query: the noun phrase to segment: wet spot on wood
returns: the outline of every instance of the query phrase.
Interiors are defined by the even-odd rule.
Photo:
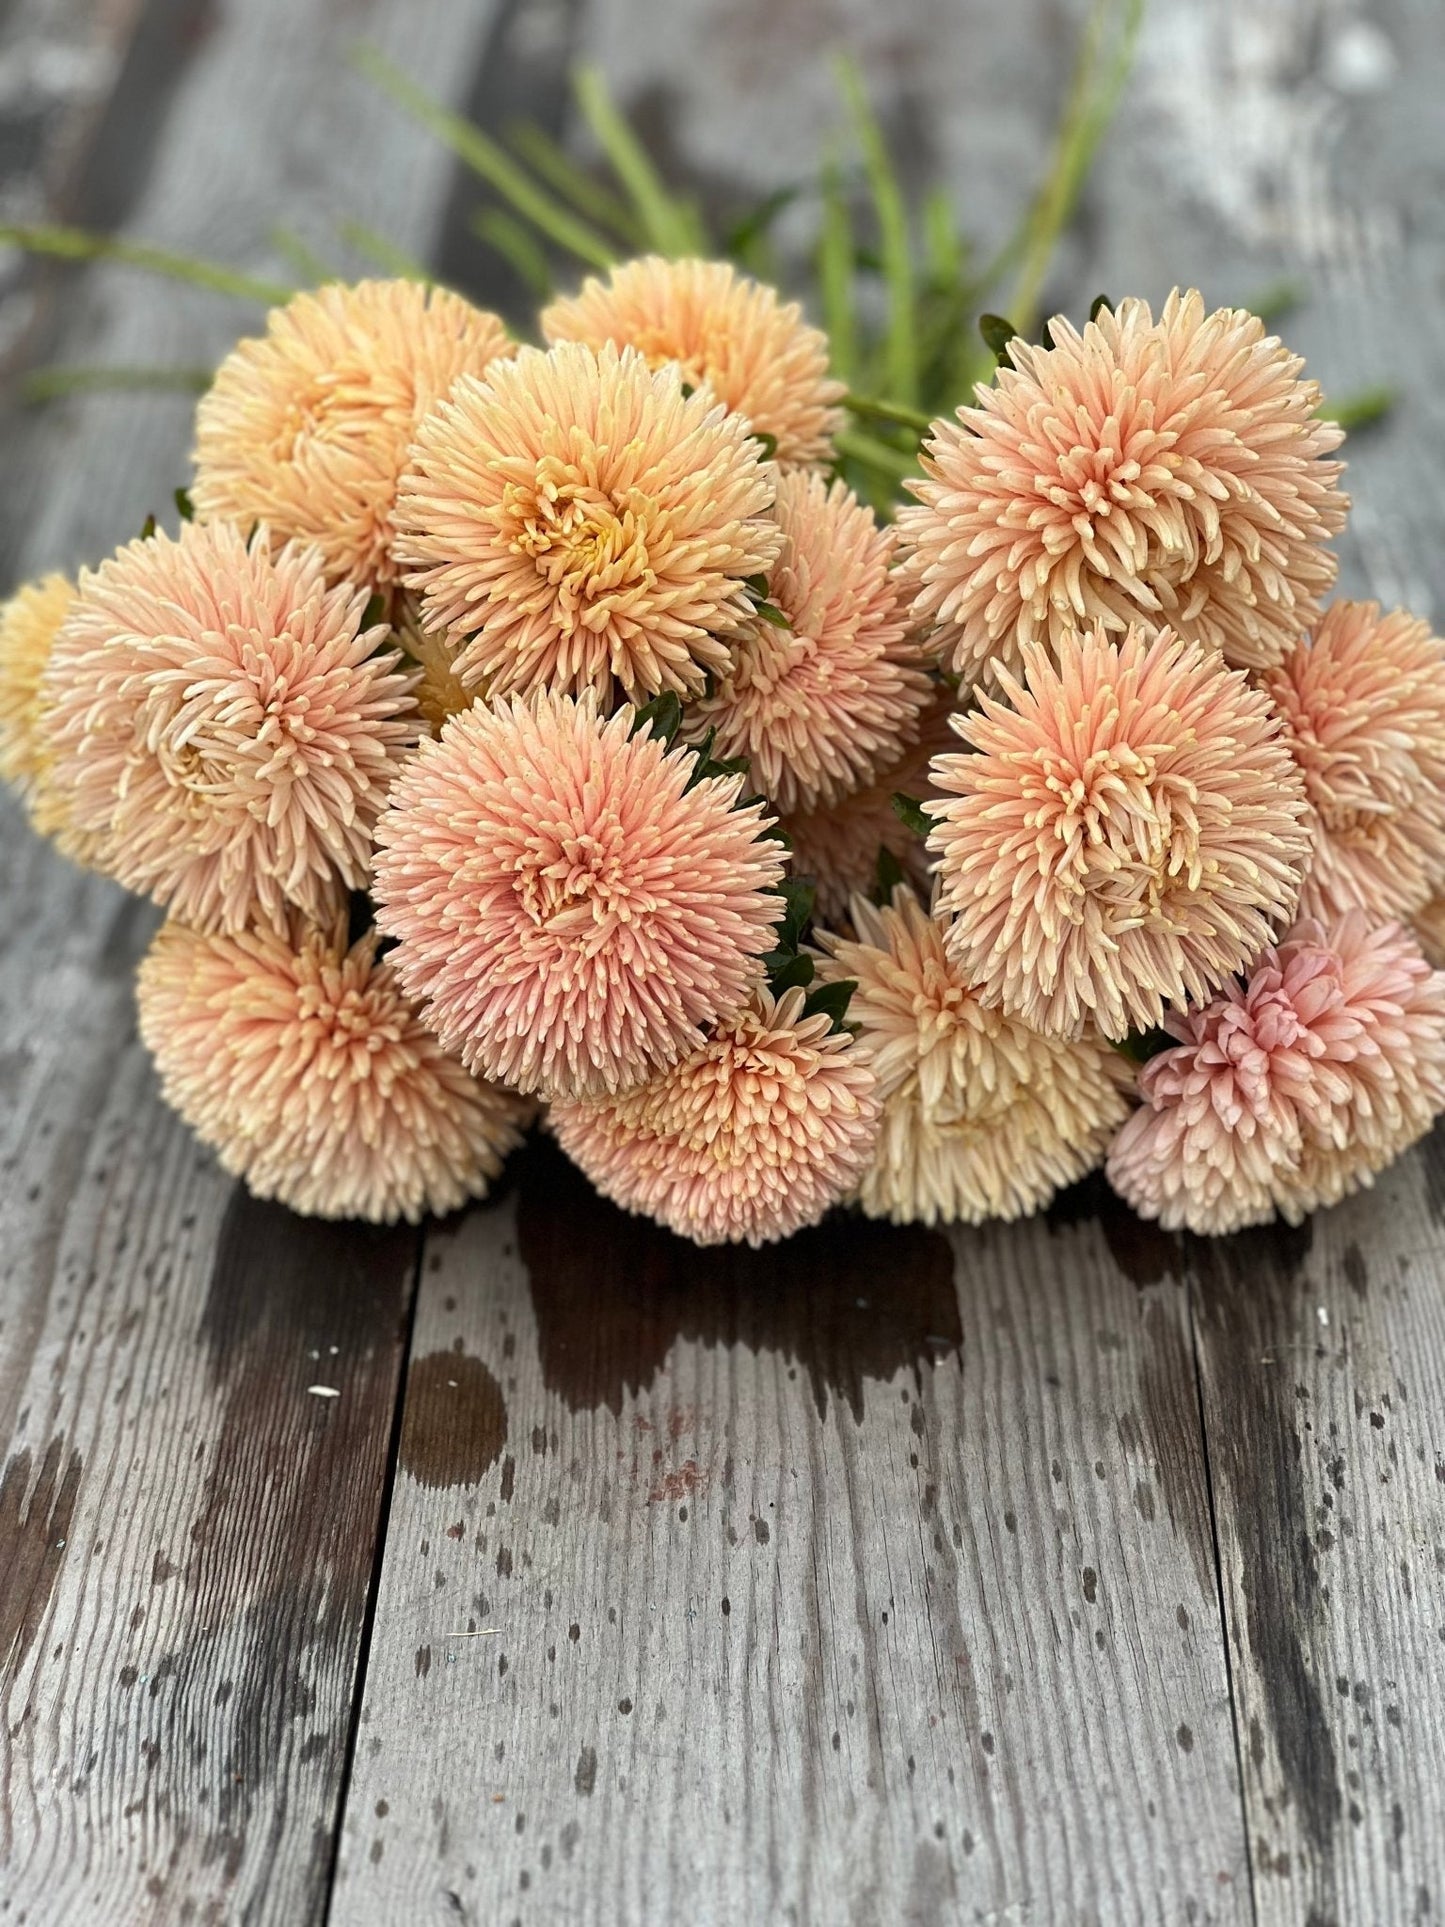
[[[597,1767],[597,1756],[595,1748],[589,1745],[581,1749],[574,1775],[574,1788],[579,1795],[590,1796],[595,1790]],[[570,1851],[570,1847],[564,1842],[564,1851]]]
[[[432,1488],[477,1484],[500,1456],[507,1437],[507,1411],[500,1385],[488,1367],[470,1354],[449,1351],[432,1353],[415,1360],[408,1375],[399,1457],[403,1468],[423,1485]]]
[[[1042,1215],[1051,1232],[1059,1233],[1082,1225],[1097,1224],[1119,1270],[1139,1289],[1182,1275],[1181,1238],[1137,1217],[1115,1193],[1100,1170],[1058,1193]]]
[[[921,1385],[923,1372],[962,1353],[962,1335],[951,1246],[943,1236],[919,1227],[899,1228],[841,1214],[789,1240],[787,1266],[780,1272],[776,1250],[697,1249],[645,1220],[629,1217],[601,1198],[552,1143],[538,1141],[517,1159],[518,1243],[529,1275],[544,1382],[575,1411],[603,1405],[619,1413],[625,1396],[651,1384],[676,1340],[771,1351],[795,1361],[809,1376],[820,1417],[831,1392],[861,1421],[866,1380],[886,1381],[909,1367]]]

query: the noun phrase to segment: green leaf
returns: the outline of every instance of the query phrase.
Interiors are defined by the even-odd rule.
[[[750,438],[760,444],[762,452],[762,458],[766,461],[770,461],[775,458],[777,450],[777,438],[770,433],[763,431],[754,431]]]
[[[812,983],[815,973],[814,959],[806,953],[796,953],[785,958],[773,969],[768,972],[769,986],[775,996],[790,988],[807,986]]]
[[[835,1030],[842,1030],[852,994],[858,987],[857,980],[843,979],[817,986],[808,993],[803,1006],[803,1016],[809,1017],[819,1014],[827,1014]]]
[[[882,274],[888,294],[888,311],[883,348],[887,391],[903,405],[916,403],[918,369],[914,275],[906,202],[880,128],[869,105],[863,81],[856,64],[844,56],[837,64],[839,83],[851,115],[854,134],[859,146],[877,222]]]
[[[270,307],[288,302],[297,290],[292,287],[244,274],[218,263],[114,237],[61,226],[0,224],[0,245],[13,246],[30,253],[72,260],[107,260],[224,295]]]
[[[724,251],[731,258],[745,262],[749,260],[758,242],[766,236],[780,213],[797,200],[803,189],[798,184],[778,188],[761,200],[729,230],[724,239]]]
[[[813,914],[816,896],[815,886],[797,877],[787,877],[777,887],[776,893],[783,899],[784,908],[778,926],[778,948],[784,951],[795,950]]]
[[[763,573],[758,573],[745,579],[745,585],[754,600],[765,600],[769,593],[769,583],[767,575]]]
[[[877,861],[874,893],[874,901],[884,906],[890,905],[895,887],[905,881],[905,872],[897,857],[886,845],[880,845]]]
[[[840,455],[888,477],[895,483],[919,472],[916,456],[897,449],[876,437],[848,429],[835,437],[835,443]]]
[[[695,210],[683,200],[668,193],[647,152],[613,100],[598,69],[585,65],[574,74],[574,90],[583,115],[627,194],[649,246],[670,257],[709,253],[709,243]]]
[[[387,607],[386,598],[378,592],[373,592],[365,606],[359,627],[363,632],[376,626],[382,622],[386,614]]]
[[[597,226],[614,231],[625,246],[635,248],[644,245],[644,237],[636,217],[619,196],[591,176],[552,137],[536,124],[525,121],[507,129],[508,142],[541,180]]]
[[[178,392],[188,394],[201,394],[212,384],[213,370],[206,368],[171,367],[75,366],[53,365],[33,371],[24,377],[20,385],[21,400],[28,405],[36,405],[78,394],[111,392],[122,393]]]
[[[174,490],[173,498],[180,519],[184,522],[191,522],[194,518],[194,505],[189,491],[183,487],[178,487]]]
[[[905,826],[918,835],[926,837],[933,827],[933,820],[919,800],[903,792],[894,792],[890,800],[895,813]]]
[[[1316,413],[1321,417],[1334,421],[1346,431],[1353,432],[1378,424],[1390,414],[1398,399],[1397,391],[1386,385],[1378,385],[1332,401],[1323,401]]]
[[[661,693],[636,710],[630,735],[635,736],[644,729],[670,747],[682,723],[682,705],[677,692],[669,690]]]
[[[476,210],[470,221],[473,232],[506,260],[513,270],[539,301],[549,299],[554,289],[554,277],[544,248],[536,233],[521,220],[498,206]]]
[[[860,396],[849,392],[842,397],[844,407],[857,417],[907,429],[920,436],[930,430],[933,425],[932,418],[924,411],[881,399]]]
[[[855,255],[850,214],[836,163],[830,159],[822,174],[822,213],[817,256],[817,274],[824,327],[830,341],[830,359],[833,372],[845,382],[851,382],[856,375],[857,353],[854,289]]]
[[[1137,1032],[1131,1032],[1122,1039],[1114,1041],[1114,1048],[1131,1061],[1140,1065],[1162,1052],[1176,1047],[1177,1040],[1161,1028],[1156,1027]]]
[[[981,337],[999,365],[1009,364],[1008,346],[1020,331],[1005,317],[992,313],[985,313],[979,316],[978,326]]]
[[[339,232],[342,239],[367,261],[383,269],[388,276],[417,282],[427,286],[434,285],[434,278],[426,267],[404,249],[367,224],[353,219],[340,222]]]
[[[299,278],[300,285],[313,287],[337,278],[337,272],[300,236],[292,229],[284,225],[276,225],[270,230],[269,237],[271,244],[288,263]]]
[[[140,531],[140,540],[149,540],[156,535],[158,526],[156,517],[153,512],[146,516]]]
[[[1299,280],[1284,278],[1267,285],[1241,304],[1269,327],[1284,320],[1308,298],[1307,286]]]
[[[549,240],[588,265],[603,268],[611,267],[617,254],[607,239],[535,181],[516,160],[472,122],[441,105],[371,45],[361,45],[352,56],[357,67],[413,119],[441,140],[463,163],[485,180],[526,220]]]
[[[786,630],[791,628],[790,620],[779,608],[767,601],[759,601],[754,604],[755,614],[769,624]]]

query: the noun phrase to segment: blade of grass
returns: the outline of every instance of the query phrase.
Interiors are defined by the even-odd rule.
[[[534,123],[522,122],[507,130],[509,143],[544,183],[599,227],[612,230],[626,247],[636,247],[644,242],[637,219],[621,198],[588,174],[554,139]]]
[[[20,226],[0,224],[0,245],[11,245],[30,253],[77,261],[110,261],[215,293],[267,306],[283,304],[297,291],[292,287],[251,276],[202,258],[176,253],[146,244],[61,226]]]
[[[498,252],[539,299],[547,299],[554,291],[553,277],[545,252],[532,229],[501,208],[487,208],[477,212],[471,223],[473,230],[481,240]]]
[[[363,222],[349,219],[339,224],[340,237],[359,254],[394,277],[419,282],[429,286],[434,285],[434,278],[422,263],[378,231]]]
[[[37,405],[74,395],[97,392],[159,392],[202,393],[211,385],[213,370],[201,367],[49,366],[29,373],[20,385],[21,400],[27,404]]]
[[[860,72],[850,59],[841,56],[835,68],[859,147],[877,221],[882,273],[888,295],[888,314],[883,346],[883,383],[891,397],[908,406],[917,400],[917,354],[914,273],[905,199],[879,126],[869,105]]]
[[[574,214],[536,181],[498,144],[467,119],[440,105],[374,47],[362,44],[353,54],[355,65],[413,119],[437,137],[547,239],[589,265],[605,269],[615,261],[615,249],[588,223]]]
[[[854,309],[854,248],[850,213],[836,162],[829,158],[822,173],[822,213],[817,256],[817,273],[824,328],[829,338],[832,372],[845,383],[852,383],[857,373],[856,319]]]
[[[842,399],[844,408],[862,420],[870,420],[908,429],[920,436],[932,426],[931,417],[922,410],[905,407],[893,402],[862,396],[849,392]]]
[[[919,472],[915,455],[900,450],[877,438],[855,430],[844,430],[835,439],[837,448],[840,454],[884,474],[899,480]]]
[[[269,237],[272,245],[298,275],[300,284],[306,286],[316,286],[337,278],[337,271],[329,266],[294,230],[283,225],[277,225],[271,229]]]
[[[608,161],[629,196],[648,243],[662,253],[673,257],[711,252],[695,209],[667,191],[649,156],[613,100],[598,69],[583,65],[574,74],[574,89],[579,106]]]
[[[1381,422],[1392,410],[1398,399],[1397,391],[1386,385],[1379,385],[1333,400],[1325,400],[1316,412],[1320,417],[1333,421],[1348,432],[1358,431]]]
[[[1021,333],[1032,340],[1038,324],[1038,299],[1057,243],[1071,216],[1098,146],[1111,121],[1133,61],[1134,49],[1143,15],[1144,0],[1095,0],[1085,27],[1081,49],[1058,128],[1052,161],[1025,223],[1018,276],[1007,309]],[[1106,46],[1115,14],[1120,15],[1114,46]]]

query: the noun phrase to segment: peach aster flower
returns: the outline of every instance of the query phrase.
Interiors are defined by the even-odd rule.
[[[382,645],[386,628],[359,629],[368,594],[345,585],[327,589],[319,552],[290,545],[275,554],[219,523],[184,526],[178,541],[161,533],[129,544],[94,572],[82,572],[75,606],[56,638],[42,680],[43,734],[76,831],[97,838],[105,868],[199,928],[237,931],[258,919],[282,930],[292,904],[324,921],[340,888],[366,883],[374,818],[416,730],[408,680]]]
[[[1060,317],[1050,324],[1051,348],[1011,343],[1012,362],[953,423],[935,423],[913,505],[897,516],[918,588],[916,613],[937,623],[937,645],[967,680],[979,681],[995,656],[1017,674],[1026,643],[1045,638],[1054,649],[1081,624],[1099,622],[1117,632],[1141,617],[1153,618],[1243,668],[1268,667],[1317,616],[1338,564],[1322,545],[1343,525],[1348,504],[1339,487],[1340,463],[1324,459],[1343,439],[1338,425],[1316,417],[1320,390],[1256,317],[1238,309],[1206,313],[1200,294],[1174,291],[1156,323],[1146,302],[1128,299],[1079,330]]]
[[[847,1019],[858,1026],[857,1050],[877,1075],[882,1119],[877,1152],[858,1192],[865,1213],[899,1222],[970,1222],[1023,1216],[1045,1205],[1056,1191],[1097,1166],[1128,1107],[1122,1091],[1129,1071],[1111,1048],[1093,1037],[1070,1041],[1049,1038],[983,1004],[946,955],[940,928],[911,891],[900,885],[887,909],[856,898],[851,913],[857,940],[819,933],[828,955],[819,972],[825,980],[856,979]]]
[[[461,683],[495,697],[551,689],[641,700],[667,689],[688,696],[731,668],[730,640],[745,629],[754,611],[745,581],[771,566],[783,538],[769,517],[775,482],[744,422],[701,393],[686,395],[674,369],[653,372],[635,351],[568,343],[546,352],[528,349],[494,366],[485,382],[464,378],[421,427],[400,492],[398,552],[429,629],[447,632]]]
[[[1142,1106],[1125,1124],[1108,1156],[1109,1180],[1136,1211],[1169,1227],[1219,1234],[1281,1215],[1291,1223],[1363,1186],[1426,1131],[1445,1103],[1445,973],[1432,972],[1412,940],[1397,924],[1371,929],[1363,912],[1352,911],[1329,931],[1315,920],[1301,921],[1277,947],[1266,948],[1244,983],[1231,985],[1201,1010],[1168,1016],[1167,1027],[1179,1045],[1151,1058],[1138,1075]]]
[[[1251,959],[1293,909],[1309,847],[1303,784],[1267,697],[1218,660],[1166,630],[1150,641],[1135,627],[1118,643],[1099,630],[1058,639],[1058,662],[1039,645],[1024,649],[1025,686],[1004,671],[1000,679],[1011,708],[990,698],[954,725],[975,754],[939,756],[933,763],[935,782],[954,800],[930,806],[936,822],[929,839],[941,881],[939,913],[955,917],[946,937],[951,954],[980,996],[1040,1030],[1076,1036],[1091,1019],[1107,1038],[1159,1024],[1166,1006],[1201,1001]]]
[[[928,877],[927,851],[921,838],[899,819],[891,799],[899,792],[922,802],[938,796],[930,775],[931,758],[956,743],[949,720],[953,712],[954,693],[945,686],[936,688],[919,721],[919,735],[900,761],[873,782],[830,805],[780,814],[779,822],[792,844],[792,872],[815,883],[818,915],[833,924],[846,918],[852,896],[874,890],[881,851],[887,851],[911,882],[926,889]]]
[[[551,1124],[562,1146],[602,1194],[632,1213],[644,1213],[698,1244],[774,1242],[818,1221],[832,1204],[854,1188],[868,1165],[877,1126],[874,1080],[848,1033],[833,1030],[827,1014],[804,1016],[804,991],[788,990],[777,1000],[760,988],[752,1001],[681,1062],[635,1091],[599,1102],[559,1104],[551,1111]]]
[[[58,779],[42,725],[41,680],[57,634],[74,604],[75,588],[65,576],[54,574],[21,587],[0,609],[0,778],[13,785],[38,833],[50,838],[67,858],[86,867],[96,867],[100,858],[96,838],[74,828],[67,794]]]
[[[686,726],[694,739],[715,728],[714,755],[749,759],[752,782],[783,812],[835,803],[898,761],[933,688],[908,627],[908,596],[891,568],[895,539],[843,484],[800,472],[779,480],[775,510],[785,545],[768,578],[768,600],[786,619],[786,628],[759,617],[734,645],[734,666],[714,693],[690,706]]]
[[[630,709],[602,722],[593,699],[540,695],[475,707],[454,718],[404,769],[379,825],[374,885],[382,929],[400,940],[394,962],[407,993],[424,1003],[426,1020],[471,1069],[523,1090],[564,1097],[627,1090],[698,1047],[704,1027],[734,1018],[757,982],[780,912],[781,845],[765,836],[761,803],[739,804],[741,776],[693,781],[697,758],[634,728]]]
[[[1414,913],[1445,883],[1445,643],[1431,634],[1428,624],[1399,610],[1383,616],[1377,604],[1340,601],[1331,605],[1312,637],[1298,642],[1264,683],[1284,722],[1285,739],[1303,773],[1314,829],[1314,854],[1301,897],[1301,913],[1328,919],[1360,906],[1374,923]]]
[[[746,418],[754,432],[772,437],[780,466],[826,465],[833,460],[833,438],[843,425],[843,384],[829,379],[827,336],[804,322],[798,304],[782,305],[773,288],[738,274],[730,263],[650,256],[615,267],[606,281],[590,277],[576,296],[557,300],[542,312],[541,327],[546,340],[583,342],[596,349],[609,342],[638,349],[653,368],[674,363],[693,387],[705,387],[731,411]]]
[[[477,375],[514,350],[501,321],[449,291],[406,280],[373,280],[303,292],[269,314],[265,336],[244,340],[227,356],[197,410],[193,500],[201,518],[233,520],[245,529],[264,522],[279,541],[295,538],[317,545],[324,557],[328,578],[387,588],[395,578],[393,514],[398,481],[419,423],[463,373]]]
[[[427,1212],[443,1213],[487,1192],[509,1150],[520,1143],[532,1106],[472,1078],[435,1040],[404,1001],[389,963],[378,959],[375,932],[347,947],[344,917],[325,930],[296,921],[286,935],[268,931],[206,936],[171,921],[160,930],[140,968],[137,989],[141,1036],[156,1060],[166,1099],[257,1197],[274,1198],[309,1216],[417,1221]]]

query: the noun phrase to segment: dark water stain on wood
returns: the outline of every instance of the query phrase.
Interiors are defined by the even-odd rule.
[[[1141,1289],[1184,1274],[1182,1238],[1136,1216],[1111,1188],[1102,1171],[1097,1171],[1057,1194],[1041,1215],[1050,1232],[1058,1233],[1080,1225],[1097,1224],[1117,1266],[1134,1285]]]
[[[1327,1703],[1309,1657],[1323,1605],[1290,1378],[1277,1364],[1310,1318],[1300,1307],[1300,1270],[1313,1238],[1308,1223],[1297,1234],[1277,1226],[1219,1241],[1190,1240],[1196,1310],[1221,1422],[1210,1427],[1210,1450],[1220,1505],[1228,1507],[1227,1529],[1236,1541],[1245,1615],[1243,1633],[1288,1791],[1314,1853],[1312,1898],[1318,1912],[1333,1909],[1333,1845],[1342,1806],[1340,1770]]]
[[[507,1439],[508,1415],[501,1388],[495,1376],[479,1359],[463,1353],[443,1350],[414,1360],[408,1375],[399,1457],[402,1467],[424,1485],[434,1488],[476,1484],[500,1456]]]
[[[528,1270],[545,1381],[574,1411],[604,1405],[619,1412],[624,1395],[650,1384],[676,1340],[776,1351],[807,1371],[821,1417],[831,1391],[862,1421],[865,1380],[885,1381],[905,1367],[916,1373],[962,1354],[962,1331],[951,1248],[945,1237],[920,1227],[899,1228],[840,1213],[782,1246],[697,1248],[643,1219],[630,1217],[600,1197],[550,1141],[542,1141],[517,1160],[519,1248]]]
[[[50,1439],[32,1488],[32,1454],[26,1447],[11,1456],[0,1479],[0,1677],[17,1672],[33,1643],[63,1565],[82,1474],[82,1459],[76,1451],[66,1452],[63,1434]]]

